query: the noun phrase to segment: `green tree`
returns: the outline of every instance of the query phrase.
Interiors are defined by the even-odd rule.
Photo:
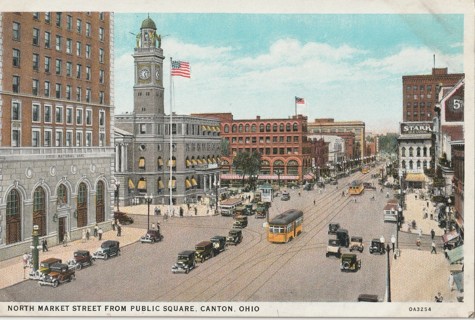
[[[242,180],[243,186],[247,177],[248,181],[250,185],[254,188],[257,180],[257,176],[260,170],[261,157],[260,153],[256,152],[251,153],[246,151],[244,152],[239,152],[233,159],[233,166],[235,169],[235,171],[243,176]]]
[[[221,138],[221,154],[224,156],[229,156],[229,142],[228,140],[223,138],[222,140]]]
[[[396,153],[397,155],[397,151],[398,145],[397,140],[398,134],[394,133],[388,133],[384,136],[380,136],[379,139],[379,151],[381,154],[385,153],[389,154]]]

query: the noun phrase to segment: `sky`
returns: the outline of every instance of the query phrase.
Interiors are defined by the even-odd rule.
[[[307,116],[310,122],[317,118],[333,118],[337,121],[357,120],[366,122],[366,132],[382,133],[398,131],[398,124],[402,119],[402,75],[430,74],[435,61],[435,67],[447,67],[450,73],[463,73],[463,51],[464,24],[463,15],[449,14],[277,14],[198,13],[114,13],[115,95],[116,115],[133,111],[134,68],[132,55],[136,43],[135,36],[140,30],[141,23],[149,14],[161,35],[164,57],[165,114],[170,112],[170,59],[188,61],[191,67],[191,78],[173,77],[173,111],[179,114],[188,114],[196,112],[232,112],[235,119],[276,118],[287,118],[295,114],[295,96],[304,98],[307,104],[298,108],[298,112]]]

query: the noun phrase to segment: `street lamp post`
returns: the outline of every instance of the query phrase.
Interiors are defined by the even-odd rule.
[[[115,197],[117,209],[117,212],[120,212],[119,207],[119,194],[120,182],[118,181],[116,181],[115,186],[116,186],[115,193]]]
[[[219,184],[216,180],[214,183],[215,191],[215,215],[219,214],[218,213],[218,202],[219,198],[218,191]]]
[[[37,271],[39,268],[39,248],[38,250],[39,242],[39,226],[37,225],[33,225],[33,231],[32,235],[33,239],[31,248],[32,250],[33,270],[33,271]]]
[[[148,195],[145,195],[144,198],[146,202],[148,207],[147,222],[147,230],[151,229],[150,228],[150,205],[153,199],[153,198],[152,194]]]
[[[275,172],[277,174],[278,178],[278,183],[280,189],[281,184],[280,181],[280,176],[282,172],[281,169],[275,169],[274,173]]]

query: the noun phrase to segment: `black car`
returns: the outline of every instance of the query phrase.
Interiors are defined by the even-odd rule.
[[[131,224],[134,222],[133,218],[130,217],[124,212],[115,211],[114,214],[114,221],[116,220],[122,225],[126,225]]]
[[[336,234],[336,231],[341,228],[339,223],[330,223],[329,225],[328,234]]]
[[[229,244],[235,245],[239,244],[242,240],[242,230],[238,229],[231,229],[226,239],[226,243]]]
[[[383,244],[380,239],[372,239],[369,247],[369,251],[371,254],[375,253],[384,254],[385,252],[384,242]]]
[[[340,241],[340,245],[343,247],[344,247],[348,248],[349,246],[350,241],[348,231],[345,229],[338,229],[335,234],[336,234],[337,239]]]
[[[183,272],[187,274],[188,274],[190,270],[194,269],[196,267],[195,256],[195,251],[193,250],[185,250],[187,251],[183,251],[178,254],[177,262],[173,265],[171,269],[173,273],[179,273]]]
[[[120,255],[120,251],[119,242],[117,241],[111,240],[107,240],[102,243],[100,248],[93,254],[93,258],[98,259],[102,259],[106,260],[110,257],[112,256],[116,256]]]
[[[214,253],[217,254],[225,250],[226,246],[226,237],[224,236],[215,236],[210,239],[210,240],[213,244]]]
[[[140,238],[140,242],[142,243],[149,242],[147,243],[152,243],[156,242],[161,241],[163,237],[160,232],[160,230],[148,230],[146,234]]]

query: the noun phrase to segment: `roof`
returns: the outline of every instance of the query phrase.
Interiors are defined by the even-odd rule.
[[[154,21],[149,17],[143,21],[140,29],[152,29],[156,30],[157,29]]]
[[[424,182],[425,180],[425,174],[421,173],[407,173],[406,178],[405,176],[405,181],[416,182]]]
[[[384,208],[383,210],[390,210],[397,211],[398,207],[398,204],[391,203],[387,203]]]
[[[464,257],[463,245],[460,246],[446,252],[449,258],[450,263],[452,264],[457,262],[463,259]]]
[[[114,134],[116,135],[125,136],[129,136],[133,137],[133,134],[125,130],[121,129],[117,127],[114,127],[113,130],[114,130]]]
[[[295,220],[298,218],[303,216],[303,212],[299,210],[292,209],[284,212],[278,215],[273,219],[269,222],[269,224],[276,225],[286,225],[290,222]]]
[[[177,255],[187,255],[187,256],[195,253],[195,251],[193,250],[184,250],[186,251],[182,251]]]

